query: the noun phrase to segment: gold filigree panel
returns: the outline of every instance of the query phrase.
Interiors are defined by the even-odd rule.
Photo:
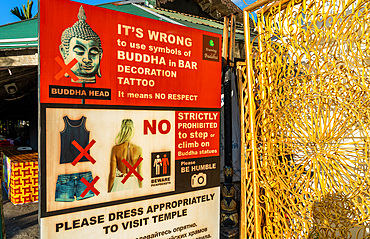
[[[247,176],[246,188],[253,187],[253,194],[258,195],[257,200],[248,200],[253,203],[254,217],[249,218],[255,222],[247,223],[254,232],[260,231],[260,238],[370,238],[370,198],[369,173],[370,111],[370,1],[302,1],[296,0],[281,4],[271,3],[263,8],[259,13],[254,28],[259,34],[253,42],[259,42],[254,46],[249,43],[253,58],[245,68],[251,72],[252,81],[249,99],[253,98],[253,104],[245,103],[245,112],[253,112],[254,125],[250,124],[250,118],[245,117],[245,141],[253,152],[246,159],[247,165],[256,164],[256,185]],[[256,226],[255,215],[261,219]],[[249,142],[247,135],[254,132]],[[253,148],[251,141],[256,142]],[[244,85],[244,93],[248,86]]]

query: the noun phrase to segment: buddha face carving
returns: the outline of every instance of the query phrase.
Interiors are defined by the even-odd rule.
[[[96,75],[101,77],[100,64],[102,56],[103,50],[102,50],[100,37],[96,34],[86,22],[86,16],[83,7],[81,6],[78,16],[78,20],[73,26],[66,29],[63,31],[61,39],[60,52],[64,60],[65,64],[69,64],[75,58],[78,62],[70,70],[78,77],[78,81],[71,80],[72,82],[79,83],[96,83]],[[66,75],[67,78],[70,75]]]

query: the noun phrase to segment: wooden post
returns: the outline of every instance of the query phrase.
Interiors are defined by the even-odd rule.
[[[229,23],[229,19],[226,15],[224,18],[223,39],[222,44],[222,64],[223,66],[227,65],[228,59],[228,35]]]
[[[235,41],[236,23],[236,18],[234,14],[231,15],[230,34],[229,52],[229,65],[233,67],[234,67],[234,55]]]

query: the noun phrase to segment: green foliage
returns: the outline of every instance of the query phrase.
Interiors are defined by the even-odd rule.
[[[315,233],[317,234],[313,235],[313,239],[319,239],[319,233]]]
[[[25,20],[26,19],[22,10],[21,9],[20,11],[18,7],[14,7],[16,8],[10,10],[10,12],[16,16],[21,20]]]
[[[14,8],[9,11],[16,16],[21,20],[29,19],[32,18],[32,11],[33,1],[31,0],[32,1],[27,0],[27,5],[26,7],[23,3],[22,5],[22,9],[17,8],[19,7],[14,7]],[[37,16],[37,15],[38,14],[34,15]]]

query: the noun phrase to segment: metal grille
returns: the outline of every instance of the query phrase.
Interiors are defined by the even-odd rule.
[[[370,37],[370,1],[325,0],[323,1],[282,1],[278,3],[269,3],[259,11],[255,28],[258,33],[257,39],[249,39],[249,29],[246,21],[247,62],[246,67],[240,66],[240,72],[244,79],[240,81],[244,108],[241,112],[245,122],[242,126],[243,140],[245,147],[244,189],[246,200],[241,216],[246,220],[242,227],[242,238],[370,238],[369,142],[370,128]]]

